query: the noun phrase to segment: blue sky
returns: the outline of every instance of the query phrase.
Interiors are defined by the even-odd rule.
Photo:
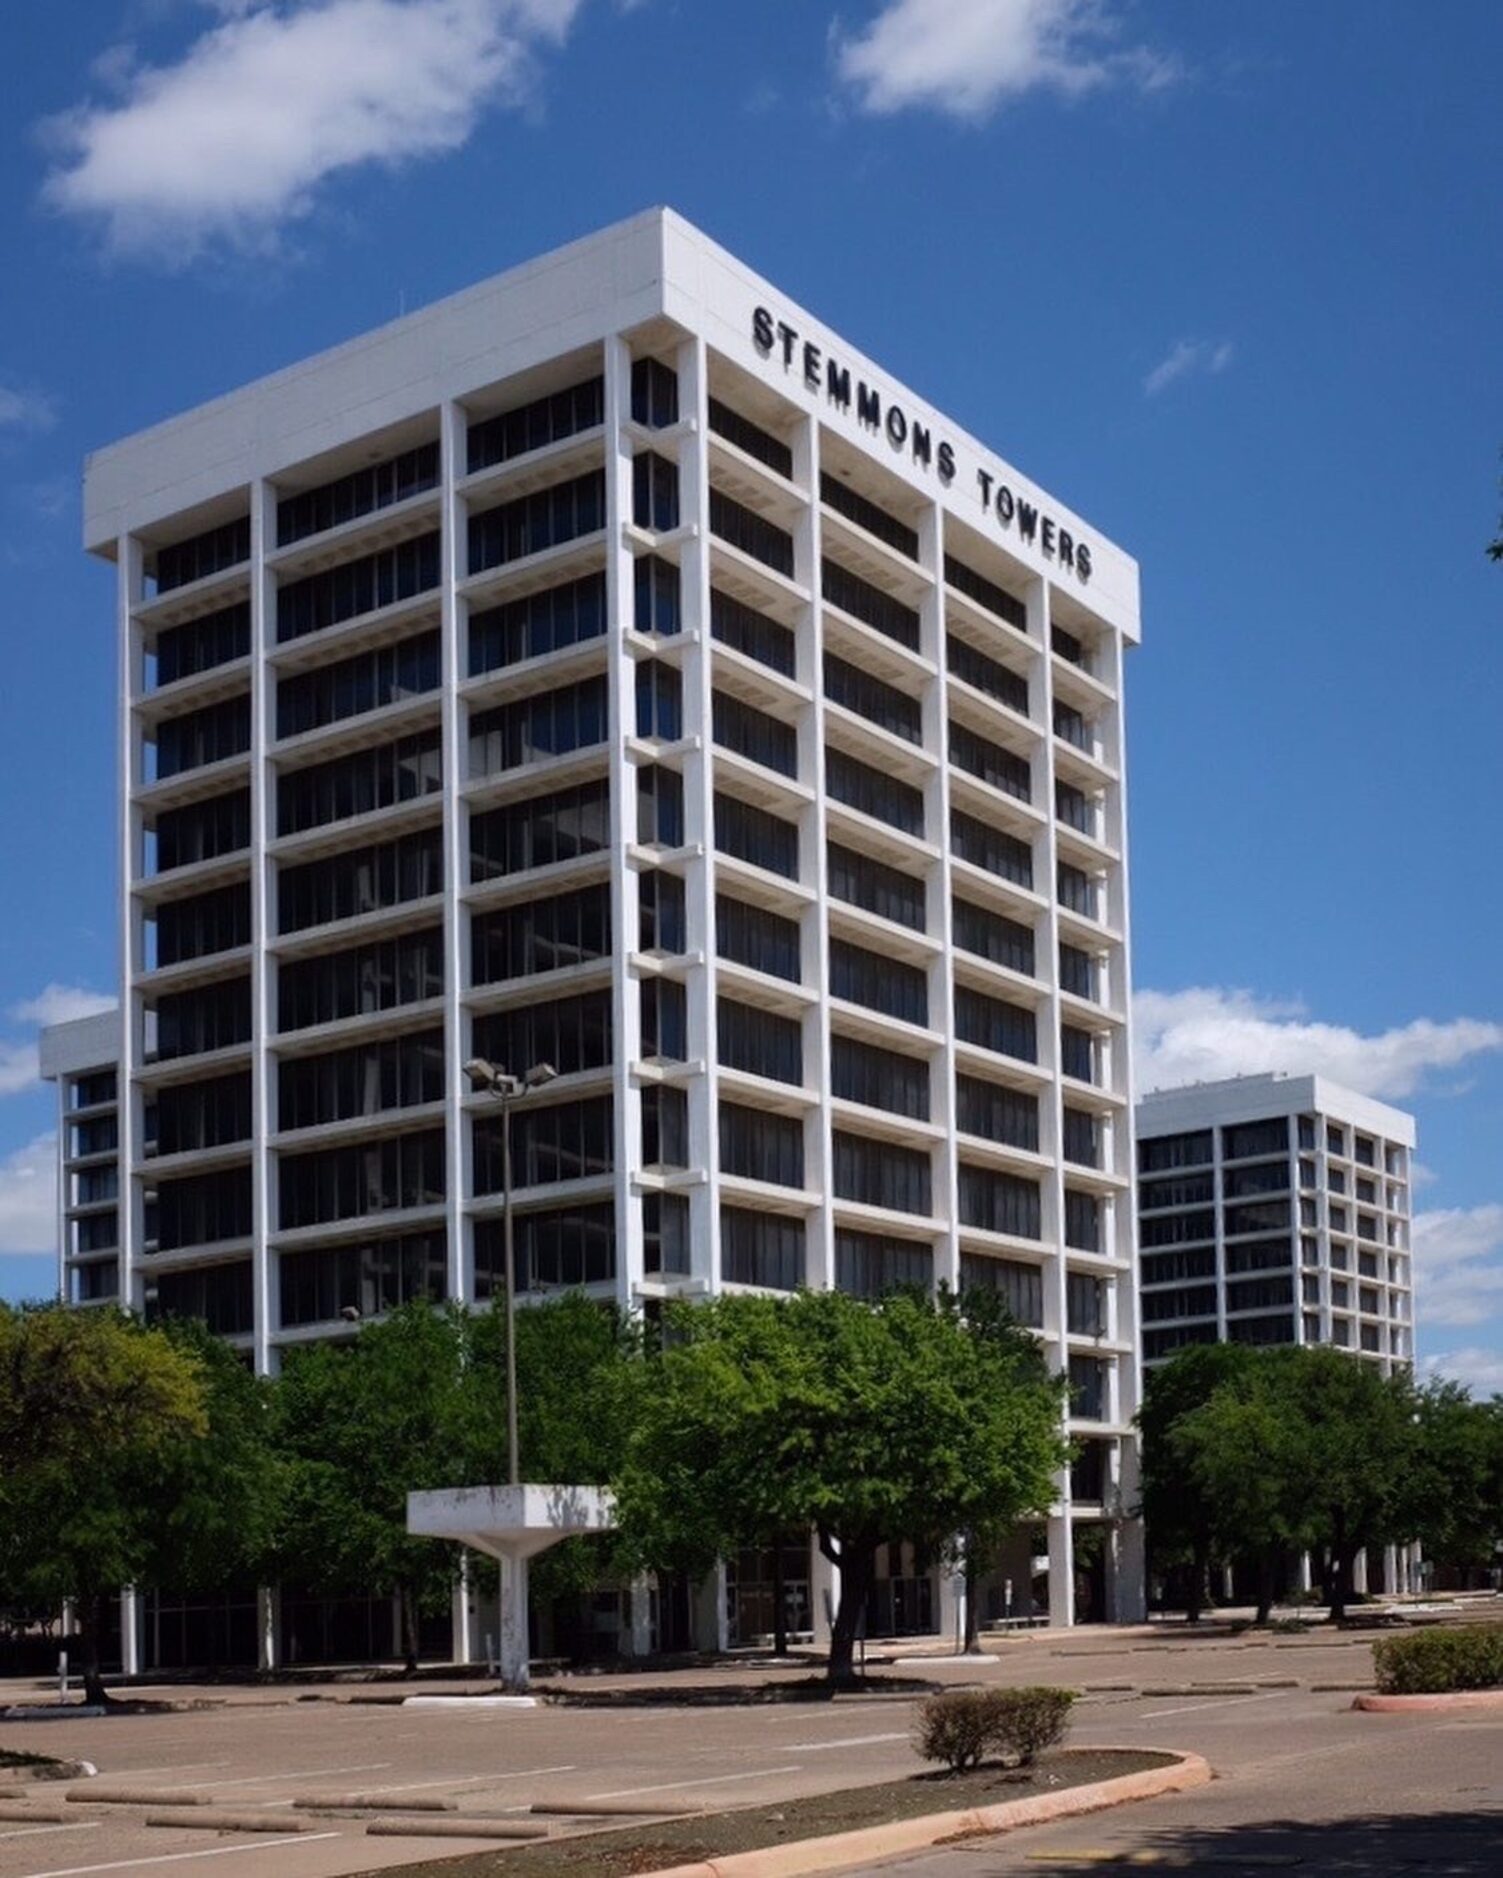
[[[1146,1083],[1273,1067],[1318,1068],[1418,1111],[1426,1182],[1417,1239],[1421,1355],[1484,1389],[1503,1389],[1503,1017],[1499,963],[1503,571],[1483,554],[1499,523],[1503,283],[1498,218],[1503,11],[1494,0],[1269,0],[1256,8],[1167,0],[760,0],[752,7],[649,0],[92,0],[86,6],[5,8],[0,43],[12,104],[0,125],[0,221],[9,262],[0,307],[0,539],[9,681],[0,691],[5,810],[0,827],[0,1294],[38,1293],[50,1285],[49,1096],[34,1081],[35,1025],[114,987],[112,577],[80,554],[78,477],[86,450],[657,201],[675,206],[1136,554],[1143,568],[1145,638],[1129,674],[1139,1078]]]

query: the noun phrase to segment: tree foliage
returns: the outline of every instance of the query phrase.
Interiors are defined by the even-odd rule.
[[[72,1599],[78,1618],[86,1695],[94,1702],[106,1698],[98,1663],[106,1596],[141,1579],[153,1561],[164,1515],[176,1505],[174,1484],[185,1457],[210,1434],[203,1367],[196,1354],[118,1311],[75,1311],[56,1306],[16,1311],[0,1305],[0,1581],[7,1601],[59,1604]]]
[[[812,1527],[823,1554],[840,1569],[840,1594],[828,1665],[832,1682],[851,1677],[854,1642],[881,1544],[900,1535],[937,1554],[956,1532],[1042,1511],[1052,1498],[1054,1474],[1067,1457],[1059,1430],[1061,1383],[1023,1365],[1008,1339],[972,1333],[960,1311],[913,1294],[895,1293],[872,1305],[838,1292],[808,1292],[784,1300],[740,1295],[671,1311],[661,1355],[640,1366],[630,1443],[616,1483],[619,1517],[644,1562],[704,1571],[714,1559],[777,1531]]]
[[[460,1310],[417,1302],[368,1325],[349,1343],[319,1344],[287,1353],[275,1397],[275,1438],[285,1458],[282,1569],[292,1578],[322,1591],[346,1590],[359,1585],[397,1595],[401,1612],[404,1650],[410,1669],[417,1665],[419,1615],[447,1599],[459,1558],[444,1541],[409,1537],[406,1528],[407,1493],[474,1483],[476,1456],[485,1446],[485,1378],[469,1375],[470,1322]]]
[[[1210,1401],[1219,1388],[1241,1374],[1253,1356],[1246,1346],[1227,1343],[1187,1346],[1168,1363],[1148,1373],[1140,1412],[1142,1504],[1151,1558],[1155,1568],[1180,1579],[1189,1620],[1198,1620],[1205,1596],[1207,1575],[1213,1561],[1225,1554],[1234,1534],[1225,1528],[1225,1510],[1214,1496],[1186,1490],[1191,1458],[1182,1435],[1187,1416]]]
[[[1252,1558],[1259,1568],[1259,1616],[1267,1617],[1276,1552],[1305,1549],[1324,1557],[1327,1596],[1333,1618],[1345,1615],[1358,1552],[1418,1539],[1432,1555],[1468,1560],[1487,1557],[1503,1526],[1503,1407],[1476,1403],[1456,1384],[1415,1385],[1406,1373],[1384,1376],[1376,1365],[1330,1347],[1289,1347],[1260,1350],[1207,1346],[1183,1351],[1151,1377],[1142,1413],[1144,1508],[1156,1564],[1189,1550],[1199,1566],[1235,1553]]]

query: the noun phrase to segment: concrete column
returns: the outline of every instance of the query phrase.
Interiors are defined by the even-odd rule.
[[[840,1576],[838,1567],[828,1560],[815,1541],[811,1545],[810,1581],[812,1638],[815,1645],[829,1647],[833,1619],[840,1593]]]
[[[1365,1595],[1368,1590],[1368,1565],[1367,1554],[1365,1549],[1357,1553],[1353,1562],[1352,1573],[1352,1580],[1350,1588],[1352,1592]]]
[[[723,1652],[729,1648],[729,1615],[727,1605],[727,1583],[725,1565],[721,1560],[693,1590],[693,1628],[698,1648]]]
[[[120,1596],[121,1664],[123,1676],[134,1677],[141,1674],[141,1651],[143,1600],[141,1593],[134,1589],[125,1589]]]
[[[500,1674],[503,1685],[509,1690],[520,1692],[530,1687],[530,1654],[528,1638],[528,1560],[502,1558],[500,1565]]]
[[[1110,1546],[1108,1595],[1112,1621],[1119,1623],[1143,1623],[1147,1615],[1146,1584],[1146,1551],[1143,1521],[1130,1519],[1119,1524],[1113,1532]]]
[[[963,1647],[964,1637],[966,1597],[964,1575],[959,1566],[943,1563],[937,1566],[936,1628],[943,1647]]]
[[[1401,1552],[1397,1546],[1391,1544],[1385,1547],[1383,1557],[1383,1586],[1386,1593],[1391,1597],[1408,1589],[1401,1571]]]
[[[277,1669],[281,1660],[280,1613],[279,1593],[276,1587],[258,1586],[256,1597],[257,1668],[263,1671]]]
[[[477,1663],[480,1658],[478,1630],[478,1601],[474,1576],[474,1562],[470,1553],[462,1549],[459,1574],[453,1586],[451,1603],[452,1659],[455,1664],[468,1665]]]
[[[1049,1566],[1048,1573],[1049,1597],[1049,1620],[1051,1628],[1069,1627],[1074,1625],[1073,1537],[1072,1522],[1067,1514],[1054,1514],[1047,1521]]]
[[[1113,1622],[1140,1623],[1147,1619],[1146,1543],[1143,1519],[1130,1513],[1120,1519],[1113,1536],[1108,1593]],[[1140,1501],[1139,1452],[1136,1436],[1118,1441],[1116,1459],[1116,1490],[1118,1507],[1128,1509],[1136,1507]],[[1131,1360],[1118,1369],[1118,1385],[1124,1389],[1132,1385]],[[1119,1404],[1118,1416],[1126,1419]]]
[[[639,1659],[649,1656],[653,1648],[651,1617],[651,1586],[647,1575],[641,1573],[632,1580],[630,1588],[630,1649],[633,1656]]]

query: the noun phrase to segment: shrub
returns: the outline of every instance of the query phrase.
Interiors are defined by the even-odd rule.
[[[1435,1627],[1386,1638],[1373,1644],[1374,1663],[1379,1691],[1389,1694],[1436,1693],[1503,1687],[1503,1625],[1471,1627]]]
[[[1070,1710],[1077,1697],[1073,1690],[1044,1685],[1035,1685],[994,1692],[1002,1698],[997,1735],[998,1745],[1011,1752],[1020,1765],[1030,1765],[1038,1753],[1062,1740],[1068,1726]]]
[[[931,1695],[921,1704],[915,1728],[915,1747],[923,1758],[943,1763],[957,1774],[979,1765],[992,1752],[1007,1754],[1020,1765],[1031,1764],[1039,1752],[1063,1738],[1075,1692],[1043,1685],[1003,1690],[950,1690]]]
[[[955,1774],[978,1765],[992,1745],[995,1724],[994,1699],[1001,1691],[958,1689],[931,1694],[921,1704],[915,1726],[915,1748],[925,1760],[943,1762]]]

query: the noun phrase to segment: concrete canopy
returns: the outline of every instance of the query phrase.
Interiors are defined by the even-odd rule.
[[[612,1529],[615,1523],[613,1499],[604,1488],[577,1485],[528,1483],[414,1492],[408,1495],[407,1527],[412,1535],[449,1539],[496,1558],[518,1560],[533,1557],[570,1536]]]

